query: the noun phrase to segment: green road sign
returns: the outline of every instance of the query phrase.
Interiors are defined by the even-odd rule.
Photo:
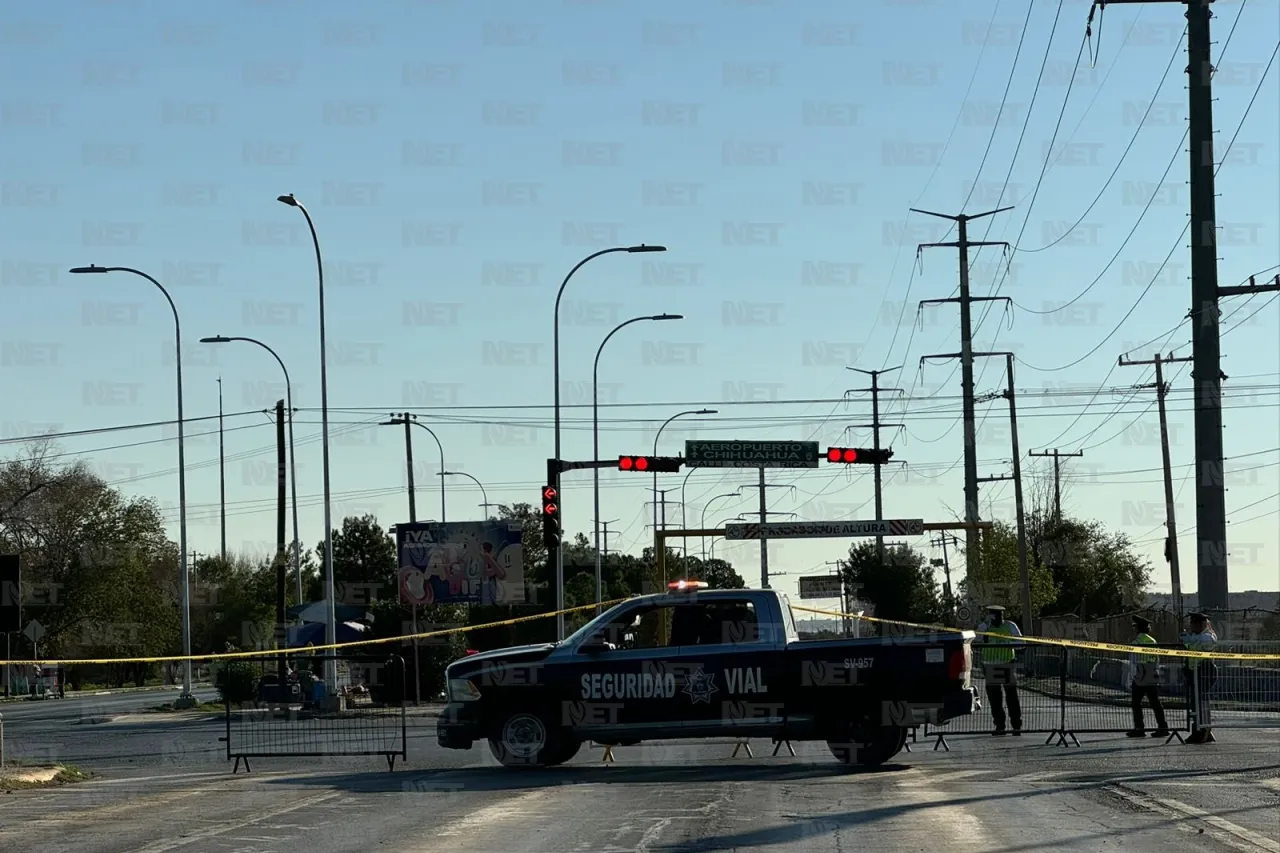
[[[688,468],[819,468],[818,442],[782,441],[698,441],[686,441],[684,465]]]

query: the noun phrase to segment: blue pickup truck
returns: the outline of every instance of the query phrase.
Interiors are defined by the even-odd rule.
[[[974,711],[977,702],[970,681],[972,631],[917,636],[800,640],[787,596],[772,590],[706,590],[698,583],[678,582],[666,593],[633,598],[614,606],[560,642],[509,648],[469,656],[450,665],[446,672],[448,703],[437,724],[438,744],[447,749],[467,749],[484,739],[499,762],[508,767],[547,767],[570,761],[585,741],[611,745],[631,745],[644,741],[732,736],[794,741],[825,740],[836,759],[847,764],[879,766],[901,751],[911,728],[927,722],[940,725]]]

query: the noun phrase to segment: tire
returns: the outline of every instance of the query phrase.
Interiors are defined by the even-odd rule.
[[[862,722],[850,725],[846,739],[827,741],[828,747],[836,759],[843,764],[870,767],[883,765],[900,752],[905,745],[907,731],[904,727],[877,725]]]
[[[531,711],[520,711],[510,715],[497,725],[488,740],[491,753],[504,767],[519,768],[532,768],[553,766],[564,763],[576,754],[579,745],[567,739],[563,731],[550,722],[551,718],[547,715]]]

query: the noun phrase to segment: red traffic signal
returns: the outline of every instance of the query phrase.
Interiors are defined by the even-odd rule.
[[[542,510],[545,515],[554,516],[558,514],[558,488],[549,485],[543,487],[542,496]]]
[[[627,471],[650,472],[678,472],[683,462],[683,458],[677,457],[625,456],[619,456],[618,470]]]
[[[886,464],[893,455],[893,451],[889,449],[844,448],[836,447],[829,447],[827,453],[828,462],[843,464]]]

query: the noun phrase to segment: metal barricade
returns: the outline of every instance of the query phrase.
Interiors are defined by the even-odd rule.
[[[1199,690],[1206,699],[1205,706],[1211,712],[1208,718],[1199,721],[1199,725],[1209,725],[1213,728],[1280,728],[1280,661],[1266,660],[1233,660],[1229,659],[1214,659],[1212,667],[1198,666]],[[1217,654],[1280,654],[1280,643],[1271,641],[1218,643]]]
[[[339,655],[337,659],[338,684],[329,686],[320,679],[324,657],[298,658],[298,669],[292,669],[282,687],[276,676],[278,657],[245,660],[241,671],[252,685],[252,697],[226,694],[226,760],[235,760],[234,774],[243,762],[247,772],[250,758],[294,758],[384,756],[391,771],[397,757],[407,759],[406,667],[402,657]]]
[[[1133,655],[1042,644],[982,643],[974,645],[972,679],[982,706],[974,713],[940,726],[926,725],[924,735],[936,737],[935,750],[946,745],[947,736],[994,734],[997,716],[991,706],[1000,701],[1007,733],[1048,735],[1045,744],[1079,745],[1077,734],[1122,733],[1134,730],[1135,681],[1142,687],[1154,686],[1167,722],[1167,740],[1181,739],[1181,734],[1191,730],[1189,689],[1180,658],[1158,656],[1158,662],[1150,666]],[[1157,729],[1148,691],[1140,694],[1145,733]],[[1016,653],[1012,669],[1000,665],[1010,648]]]

